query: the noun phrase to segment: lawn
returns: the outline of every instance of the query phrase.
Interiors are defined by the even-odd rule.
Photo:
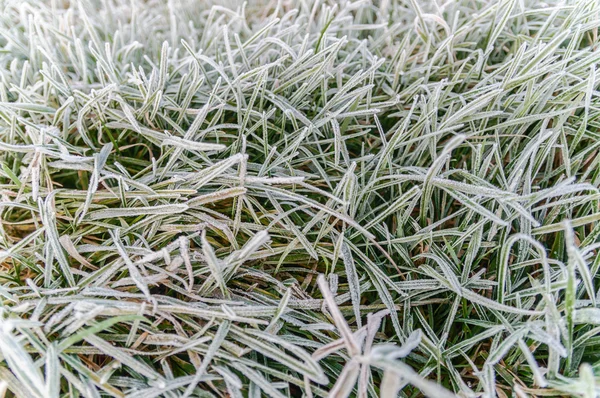
[[[253,0],[249,1],[149,0],[0,0],[0,397],[231,397],[464,397],[599,397],[600,393],[600,139],[599,47],[600,3],[596,0]]]

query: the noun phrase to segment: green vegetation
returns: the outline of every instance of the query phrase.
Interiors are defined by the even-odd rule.
[[[600,95],[598,84],[600,5],[597,0],[469,0],[237,1],[203,2],[192,0],[0,0],[0,396],[13,397],[339,397],[459,397],[600,396],[600,151]]]

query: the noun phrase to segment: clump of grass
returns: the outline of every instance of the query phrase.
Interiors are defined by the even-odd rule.
[[[5,0],[0,3],[0,389],[5,396],[54,397],[326,396],[455,397],[598,396],[600,239],[600,100],[597,87],[599,5],[596,0],[556,1],[342,1],[200,2],[188,0],[52,0]]]

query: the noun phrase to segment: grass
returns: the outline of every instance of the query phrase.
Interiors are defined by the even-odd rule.
[[[368,397],[596,397],[600,395],[600,255],[600,98],[598,82],[600,6],[596,0],[548,1],[486,0],[426,1],[407,0],[199,2],[190,0],[1,0],[0,17],[0,392],[7,397]]]

